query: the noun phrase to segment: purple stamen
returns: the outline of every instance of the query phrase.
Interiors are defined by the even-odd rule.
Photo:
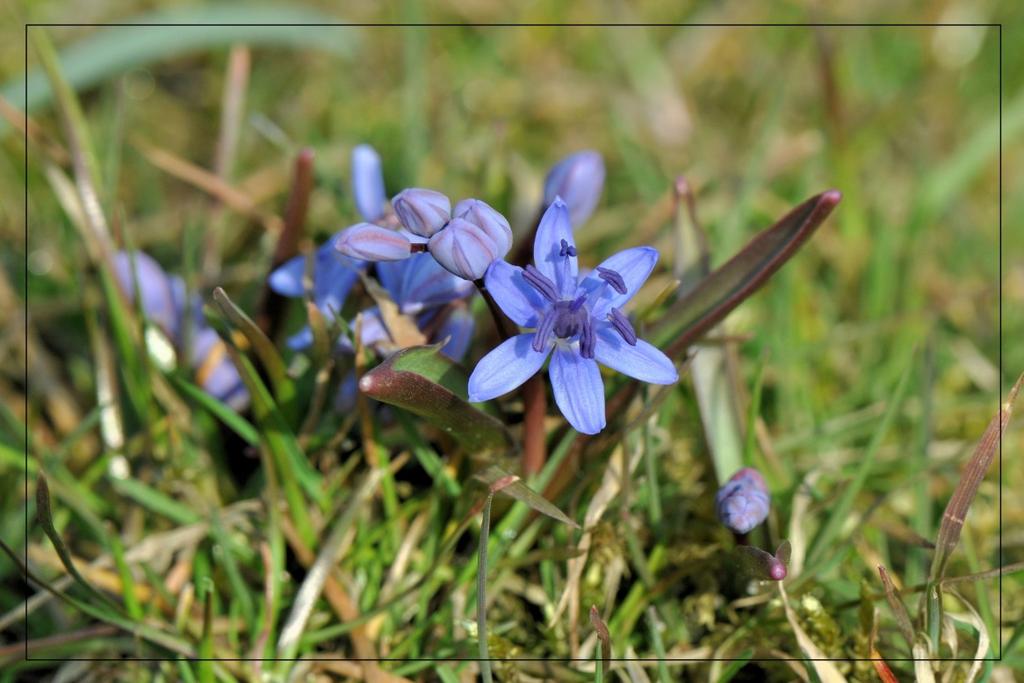
[[[557,288],[554,283],[542,273],[534,265],[527,265],[523,271],[523,276],[525,280],[549,302],[554,303],[559,300]]]
[[[560,242],[560,249],[559,256],[564,257],[568,256],[571,257],[575,257],[577,254],[576,248],[572,245],[568,243],[564,238]]]
[[[617,271],[599,266],[596,268],[599,278],[603,280],[607,283],[620,295],[627,293],[626,285],[622,276]]]
[[[539,323],[534,335],[532,342],[532,347],[535,352],[543,352],[547,346],[547,344],[553,331],[558,314],[557,309],[552,308],[545,312]]]
[[[596,336],[594,330],[593,320],[591,316],[587,315],[583,319],[580,332],[580,353],[583,358],[589,359],[593,359],[595,355]]]
[[[586,295],[581,295],[571,303],[568,310],[572,313],[574,313],[578,311],[586,300]]]
[[[608,314],[608,319],[616,330],[629,345],[635,346],[637,342],[637,336],[628,318],[618,309],[613,307]]]

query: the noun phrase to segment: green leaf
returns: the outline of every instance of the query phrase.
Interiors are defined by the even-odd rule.
[[[395,353],[377,367],[363,375],[359,383],[359,390],[373,399],[407,410],[452,436],[472,452],[507,448],[511,443],[511,437],[500,421],[470,405],[466,399],[466,381],[464,371],[456,364],[439,353],[439,345],[409,348]]]
[[[284,363],[272,342],[250,317],[233,302],[222,288],[216,287],[213,292],[213,298],[229,322],[245,336],[267,373],[274,391],[274,396],[284,415],[290,419],[294,418],[296,390],[294,384],[288,375]]]
[[[172,384],[187,398],[193,401],[213,415],[250,445],[258,445],[260,437],[258,430],[247,420],[230,407],[176,373],[169,373],[165,375]]]
[[[248,358],[236,348],[224,321],[207,307],[206,320],[225,341],[225,348],[252,398],[252,411],[261,430],[262,440],[272,456],[281,481],[291,514],[303,542],[312,547],[316,537],[307,509],[307,505],[299,486],[322,507],[324,503],[320,475],[313,469],[256,369]]]
[[[37,520],[45,533],[52,543],[62,563],[74,580],[90,594],[96,597],[108,606],[118,608],[108,597],[90,584],[79,572],[73,561],[70,553],[61,536],[55,527],[53,521],[50,499],[49,487],[45,476],[39,475],[36,492]]]
[[[575,528],[580,526],[554,505],[524,484],[517,476],[508,472],[497,466],[491,466],[482,472],[475,474],[475,478],[489,485],[494,492],[500,491],[525,504],[529,507],[556,520]]]
[[[60,60],[67,65],[65,77],[72,89],[79,91],[102,82],[117,74],[191,52],[203,51],[218,46],[226,47],[239,42],[253,46],[290,47],[303,50],[312,48],[341,57],[351,56],[358,48],[360,29],[351,27],[324,26],[339,21],[337,17],[307,8],[270,6],[266,4],[232,3],[224,6],[199,6],[147,13],[126,18],[126,23],[150,24],[154,26],[110,27],[97,30],[61,51]],[[38,68],[28,74],[28,112],[50,102],[53,96]],[[22,76],[5,82],[0,96],[9,101],[22,102],[26,79]],[[158,25],[168,23],[193,24],[179,29],[169,29]],[[10,131],[9,124],[0,121],[0,139]],[[240,16],[245,16],[245,24],[237,23]],[[42,30],[34,26],[30,32]]]
[[[837,190],[830,190],[806,200],[772,226],[757,235],[729,261],[714,271],[690,292],[675,302],[663,315],[660,323],[653,328],[649,336],[657,346],[667,346],[666,354],[672,357],[682,352],[763,285],[803,244],[831,212],[842,198]]]
[[[201,521],[201,516],[188,506],[173,499],[161,492],[135,479],[122,479],[111,477],[110,481],[114,489],[155,513],[163,516],[180,525],[187,525]]]

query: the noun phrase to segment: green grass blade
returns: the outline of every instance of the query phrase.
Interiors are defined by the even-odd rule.
[[[812,549],[807,565],[812,568],[830,551],[842,527],[848,520],[856,497],[863,488],[872,469],[876,455],[895,418],[902,406],[913,366],[907,362],[906,368],[890,396],[886,410],[859,462],[858,468],[853,479],[845,488],[834,506],[828,519],[811,545]]]

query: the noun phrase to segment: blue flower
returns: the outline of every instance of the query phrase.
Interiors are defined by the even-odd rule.
[[[468,347],[473,328],[473,318],[466,312],[460,314],[456,308],[442,321],[437,318],[445,305],[471,295],[474,290],[473,284],[455,276],[443,268],[428,254],[419,253],[403,261],[377,263],[377,278],[402,314],[413,316],[419,329],[428,332],[431,341],[441,341],[450,336],[449,343],[441,350],[455,360],[460,360]],[[362,344],[385,352],[395,350],[394,343],[377,306],[362,311]]]
[[[236,410],[241,411],[248,405],[250,397],[241,378],[227,353],[225,344],[213,329],[208,326],[201,311],[201,300],[195,296],[186,306],[184,282],[178,276],[168,276],[156,261],[143,252],[118,251],[114,257],[114,274],[119,286],[131,303],[135,301],[136,281],[141,295],[141,308],[147,318],[159,326],[167,335],[173,345],[179,349],[184,346],[185,315],[192,315],[192,334],[188,365],[194,369],[196,382],[208,393]]]
[[[326,318],[333,320],[341,311],[345,300],[358,278],[358,271],[365,267],[364,263],[341,255],[336,248],[336,243],[342,233],[338,232],[317,250],[314,257],[312,290],[314,302]],[[304,296],[303,278],[306,266],[306,257],[301,255],[288,260],[269,275],[268,284],[273,291],[285,297],[295,298]],[[287,340],[289,348],[300,351],[312,344],[312,333],[308,325]]]
[[[584,278],[580,278],[567,205],[557,197],[541,218],[534,245],[534,264],[523,269],[498,260],[491,264],[485,276],[485,285],[501,309],[518,325],[535,330],[511,337],[481,359],[469,379],[470,401],[485,401],[516,389],[540,369],[550,354],[549,372],[556,404],[571,425],[579,432],[593,435],[605,427],[604,388],[597,362],[641,381],[668,385],[678,380],[678,374],[671,360],[651,344],[637,338],[629,320],[620,310],[644,283],[655,266],[659,254],[651,247],[630,248],[607,259]]]
[[[743,534],[747,533],[766,519],[770,509],[770,497],[763,476],[754,468],[743,468],[735,473],[719,490],[716,495],[716,513],[720,521],[728,528],[736,533]]]

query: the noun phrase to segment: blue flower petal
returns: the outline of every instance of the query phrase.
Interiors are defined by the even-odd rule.
[[[505,341],[481,359],[470,376],[468,384],[469,400],[473,402],[482,402],[510,392],[521,385],[541,368],[548,354],[548,348],[541,352],[534,351],[532,347],[533,333],[519,334]]]
[[[415,314],[429,308],[439,306],[454,300],[468,296],[474,289],[473,284],[450,273],[437,263],[430,254],[416,254],[403,261],[397,262],[379,263],[377,267],[378,279],[404,314]]]
[[[342,256],[336,249],[335,242],[341,233],[337,233],[316,251],[313,272],[313,292],[316,303],[325,313],[340,311],[348,294],[358,277],[357,271],[365,267],[365,263]],[[304,293],[302,281],[306,266],[306,256],[300,255],[290,259],[273,271],[268,278],[268,284],[273,291],[285,297],[301,297]]]
[[[213,329],[203,324],[194,331],[191,353],[191,366],[196,369],[196,381],[208,393],[236,410],[243,410],[249,402],[249,395],[240,376],[227,353],[224,343]]]
[[[135,302],[135,286],[136,280],[141,291],[141,307],[146,316],[169,334],[172,338],[176,338],[180,313],[177,308],[175,295],[170,278],[153,258],[141,251],[130,252],[120,251],[114,255],[114,274],[120,287],[130,301]]]
[[[452,311],[435,335],[436,340],[449,339],[442,348],[441,353],[458,362],[463,359],[469,347],[475,324],[474,319],[468,308],[461,306]]]
[[[381,158],[374,148],[367,144],[360,144],[353,148],[351,155],[351,177],[353,197],[358,211],[367,222],[374,222],[383,216],[386,198],[382,168]]]
[[[313,343],[313,334],[312,330],[309,326],[305,326],[297,333],[288,337],[286,343],[289,348],[294,351],[300,351],[310,347]]]
[[[537,269],[555,283],[560,295],[566,299],[570,298],[577,287],[578,261],[576,256],[561,256],[561,244],[563,240],[570,246],[575,246],[567,205],[561,198],[556,198],[544,213],[538,227],[534,244],[534,262]]]
[[[360,337],[362,345],[368,347],[372,347],[378,344],[391,342],[391,338],[382,319],[378,307],[372,307],[361,312],[361,328]]]
[[[601,320],[605,318],[612,307],[621,308],[642,286],[649,276],[658,260],[658,253],[656,249],[644,246],[627,249],[612,256],[603,262],[581,281],[575,295],[587,294],[593,317]],[[619,293],[599,277],[600,269],[612,270],[621,275],[626,287],[626,293]],[[596,295],[590,296],[599,290]]]
[[[534,288],[527,283],[523,277],[521,268],[500,260],[492,263],[485,276],[485,284],[488,291],[502,311],[518,325],[526,327],[536,327],[539,319],[539,313],[549,305]]]
[[[657,348],[642,340],[637,340],[636,346],[629,345],[619,334],[610,323],[597,323],[596,333],[595,358],[599,363],[628,376],[646,382],[657,384],[671,384],[678,381],[678,374],[671,360]]]
[[[349,371],[342,379],[339,385],[334,401],[334,409],[343,414],[350,412],[355,409],[358,391],[358,387],[354,371]]]
[[[592,359],[584,359],[575,346],[556,344],[549,370],[555,401],[566,420],[579,432],[586,434],[596,434],[605,427],[605,400],[603,383],[597,363]]]
[[[282,296],[289,297],[301,297],[303,293],[302,279],[305,267],[305,256],[301,255],[290,259],[270,273],[268,277],[268,284],[271,290]]]

